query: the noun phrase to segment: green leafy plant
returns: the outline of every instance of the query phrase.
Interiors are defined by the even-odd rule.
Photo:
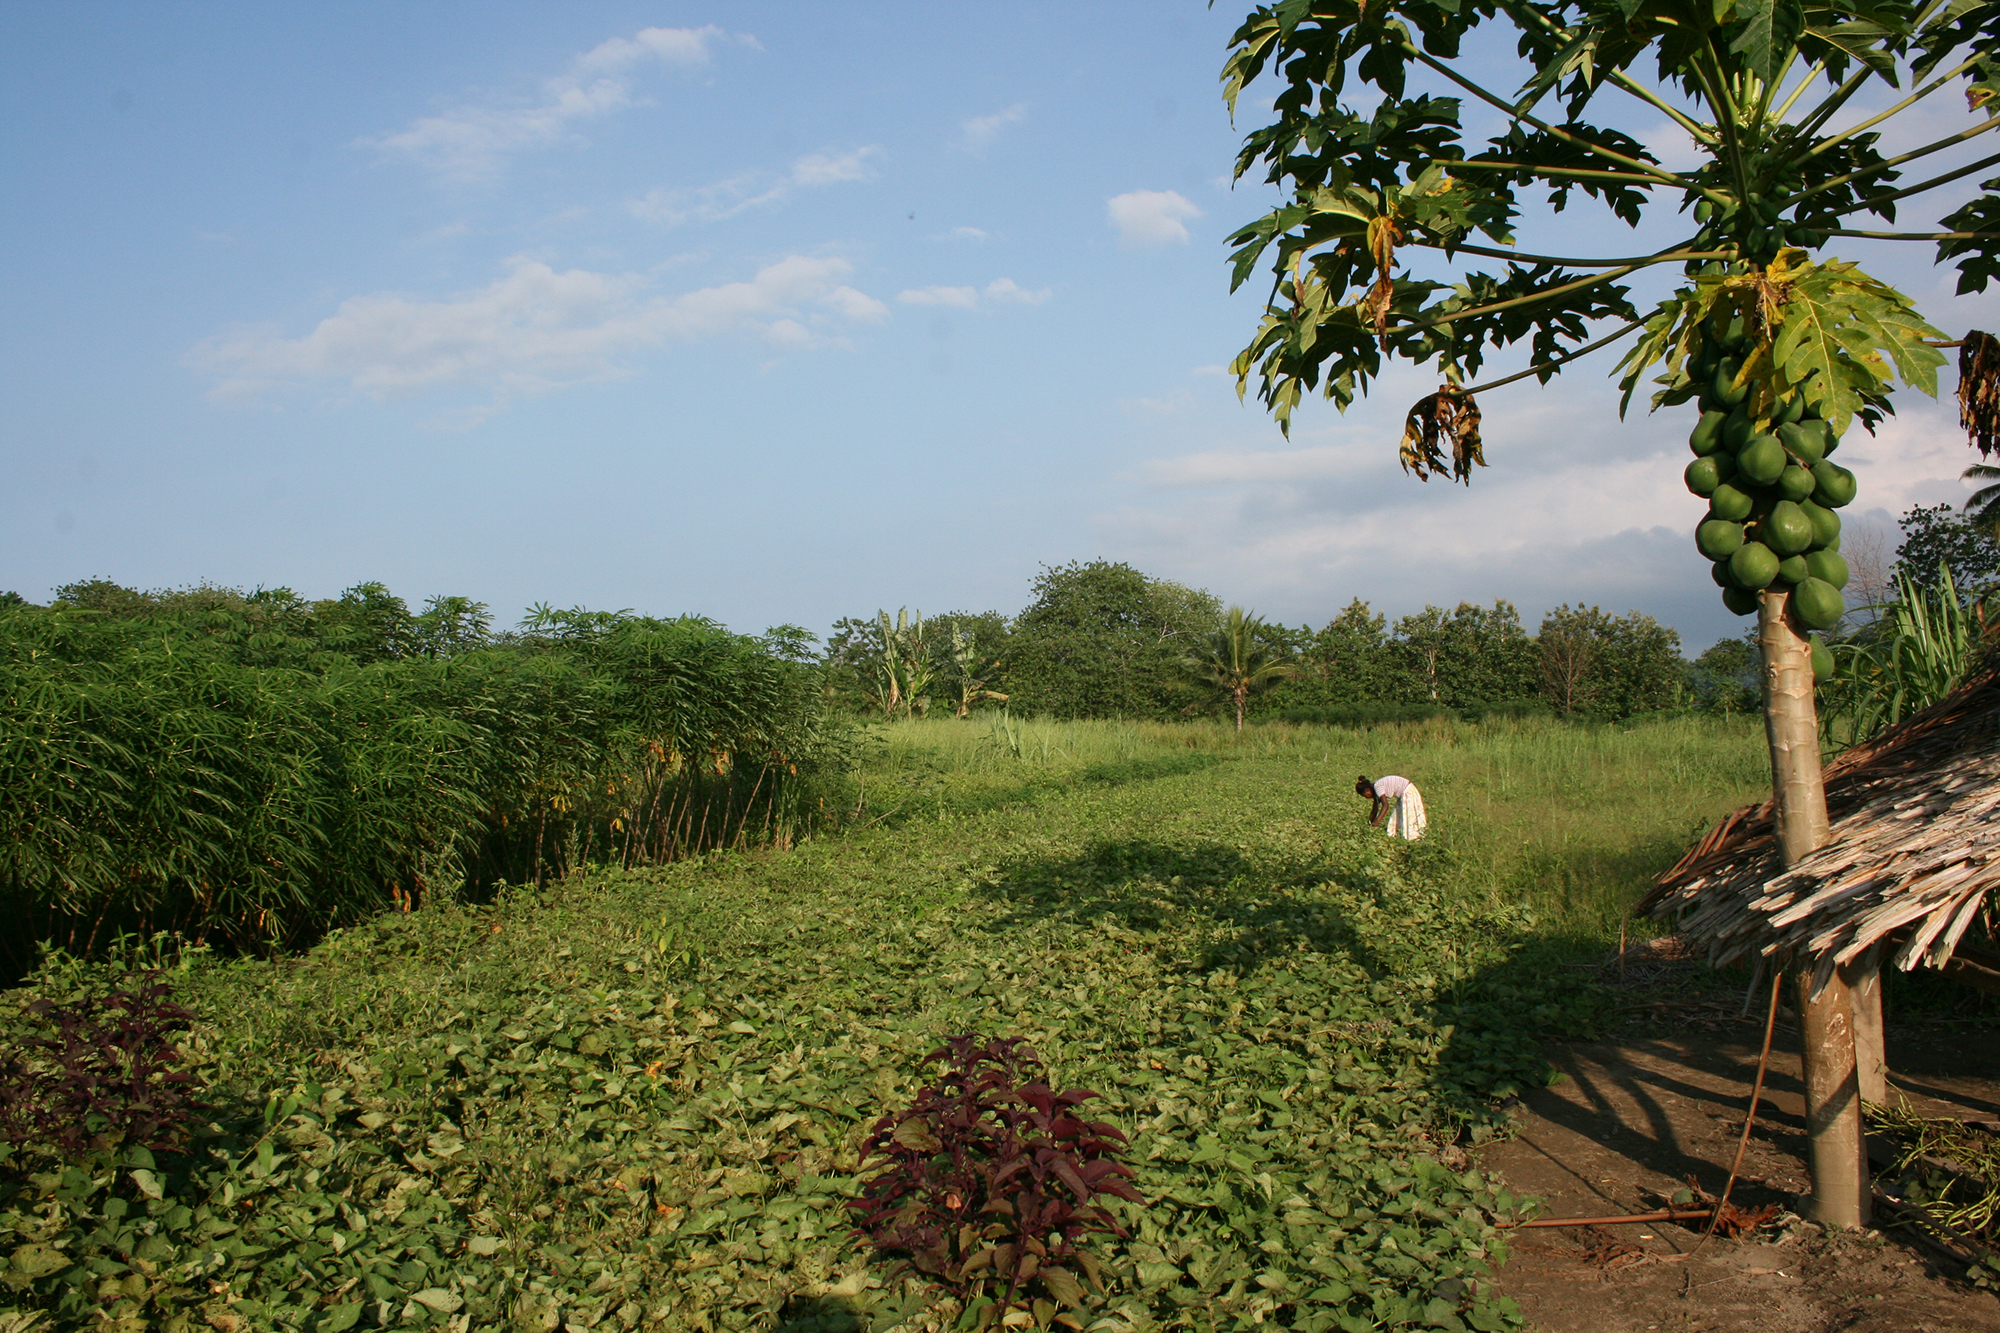
[[[1868,631],[1831,648],[1837,665],[1830,686],[1826,725],[1830,737],[1852,743],[1864,741],[1950,694],[1977,664],[1986,648],[1988,625],[1984,602],[1966,603],[1960,596],[1949,567],[1940,563],[1932,586],[1918,586],[1906,572],[1898,576],[1897,597]]]
[[[1021,1038],[953,1037],[925,1058],[946,1067],[905,1109],[880,1119],[862,1147],[863,1162],[881,1164],[853,1203],[856,1235],[962,1295],[972,1329],[1001,1326],[1016,1307],[1026,1310],[1040,1329],[1056,1324],[1080,1329],[1086,1286],[1104,1286],[1099,1263],[1085,1245],[1092,1232],[1126,1237],[1126,1228],[1097,1202],[1100,1195],[1144,1202],[1128,1181],[1133,1171],[1118,1159],[1126,1137],[1109,1123],[1084,1120],[1074,1109],[1099,1095],[1081,1088],[1055,1093],[1041,1078],[1041,1064]]]

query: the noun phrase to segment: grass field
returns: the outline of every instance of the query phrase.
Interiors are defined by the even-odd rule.
[[[1467,1167],[1461,1148],[1497,1131],[1496,1100],[1543,1074],[1539,1042],[1592,1024],[1596,997],[1561,961],[1616,937],[1618,913],[1699,826],[1766,784],[1760,738],[1748,724],[1676,719],[1622,730],[1527,722],[1378,729],[924,721],[879,729],[865,748],[858,812],[843,836],[504,894],[498,903],[385,917],[287,962],[194,962],[177,975],[183,999],[204,1019],[196,1046],[217,1114],[189,1153],[39,1170],[1,1207],[13,1302],[51,1315],[47,1328],[354,1328],[944,1329],[963,1316],[938,1290],[896,1278],[845,1238],[861,1137],[918,1086],[922,1054],[957,1031],[1026,1036],[1058,1082],[1101,1091],[1098,1113],[1127,1132],[1144,1205],[1116,1204],[1131,1239],[1098,1241],[1111,1281],[1076,1322],[1095,1329],[1515,1327],[1519,1317],[1480,1280],[1505,1253],[1491,1219],[1518,1204]],[[1355,775],[1410,775],[1426,792],[1433,836],[1407,848],[1365,828]],[[79,969],[40,977],[42,994],[88,983]]]

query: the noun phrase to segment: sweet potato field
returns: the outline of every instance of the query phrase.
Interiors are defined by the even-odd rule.
[[[1506,1249],[1494,1222],[1526,1207],[1472,1168],[1464,1150],[1504,1129],[1506,1097],[1547,1075],[1540,1042],[1590,1028],[1599,1002],[1567,960],[1615,932],[1616,904],[1701,820],[1755,790],[1760,755],[1747,725],[1681,720],[1626,732],[1509,724],[1378,729],[1253,728],[1238,742],[1202,728],[1073,727],[1005,734],[935,723],[892,728],[866,758],[863,817],[838,839],[573,878],[492,901],[383,916],[281,961],[179,960],[166,975],[196,1020],[182,1044],[202,1105],[187,1137],[151,1150],[106,1133],[81,1161],[0,1157],[0,1329],[946,1329],[975,1323],[980,1311],[851,1239],[863,1139],[924,1080],[923,1056],[955,1033],[1025,1038],[1060,1087],[1098,1091],[1088,1111],[1123,1132],[1139,1202],[1111,1201],[1125,1234],[1090,1241],[1104,1284],[1055,1320],[1094,1329],[1512,1329],[1520,1317],[1488,1284]],[[1351,781],[1393,765],[1425,786],[1434,832],[1406,847],[1365,828]],[[0,1018],[17,1037],[104,990],[111,974],[54,959]]]

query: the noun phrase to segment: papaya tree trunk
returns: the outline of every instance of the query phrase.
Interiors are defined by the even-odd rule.
[[[1819,986],[1811,960],[1800,959],[1796,965],[1815,1220],[1834,1228],[1859,1228],[1870,1220],[1870,1200],[1861,1107],[1852,984],[1861,968],[1840,968]],[[1790,594],[1775,587],[1759,595],[1759,638],[1763,661],[1765,720],[1772,767],[1776,833],[1783,863],[1791,867],[1825,843],[1830,835],[1820,755],[1809,642],[1792,627],[1788,615]]]

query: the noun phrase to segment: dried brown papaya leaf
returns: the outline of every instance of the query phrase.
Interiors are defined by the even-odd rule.
[[[1446,475],[1468,484],[1473,466],[1486,466],[1482,451],[1480,410],[1472,396],[1447,383],[1437,392],[1420,400],[1410,408],[1398,455],[1403,468],[1425,482],[1433,475]]]
[[[2000,338],[1975,330],[1967,333],[1960,348],[1958,392],[1962,427],[1967,431],[1969,445],[1978,449],[1983,457],[2000,451]]]

